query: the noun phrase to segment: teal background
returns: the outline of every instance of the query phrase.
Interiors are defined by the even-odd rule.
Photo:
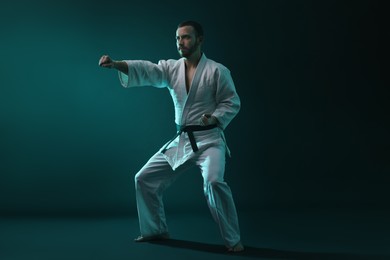
[[[205,31],[204,51],[208,57],[222,63],[230,69],[242,102],[242,110],[225,132],[233,157],[228,161],[226,179],[232,188],[238,209],[256,209],[268,207],[363,207],[388,208],[389,157],[390,153],[389,126],[389,89],[385,82],[384,57],[385,18],[380,1],[329,1],[318,3],[314,1],[201,1],[192,2],[158,1],[2,1],[0,5],[1,54],[0,73],[0,214],[135,214],[133,176],[157,149],[175,133],[173,107],[168,91],[149,87],[128,90],[120,86],[116,72],[98,67],[100,55],[108,54],[115,59],[144,59],[156,62],[161,59],[178,58],[174,40],[177,23],[192,18],[203,24]],[[170,211],[205,207],[200,174],[194,170],[181,178],[166,194],[166,206]]]

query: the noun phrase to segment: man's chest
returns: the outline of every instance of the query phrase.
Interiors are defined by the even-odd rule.
[[[195,74],[196,69],[195,68],[189,69],[186,68],[185,71],[186,87],[186,89],[187,93],[188,93],[191,87],[192,82]]]

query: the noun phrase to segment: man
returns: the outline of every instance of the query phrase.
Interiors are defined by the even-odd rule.
[[[162,198],[163,191],[176,180],[179,175],[192,166],[198,166],[204,180],[204,192],[211,214],[218,225],[225,244],[229,252],[239,252],[244,250],[240,237],[238,219],[235,206],[229,186],[224,182],[225,160],[225,154],[230,152],[226,144],[223,131],[238,112],[240,108],[240,101],[228,69],[222,65],[206,58],[201,49],[203,41],[203,29],[199,23],[192,21],[187,21],[178,25],[176,32],[176,40],[178,52],[182,58],[178,60],[162,60],[155,64],[148,61],[136,60],[116,61],[104,54],[99,61],[99,65],[106,68],[114,68],[118,70],[120,81],[123,87],[150,86],[161,88],[167,87],[173,99],[175,110],[175,120],[177,127],[177,135],[167,143],[155,154],[149,160],[135,176],[136,197],[141,235],[134,241],[141,242],[169,238]]]

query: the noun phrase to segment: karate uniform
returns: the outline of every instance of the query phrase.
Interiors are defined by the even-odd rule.
[[[228,69],[222,65],[207,58],[203,53],[198,64],[188,94],[186,89],[185,72],[185,62],[184,58],[177,60],[161,60],[156,64],[148,61],[136,60],[125,61],[128,66],[128,74],[119,72],[119,78],[123,87],[153,86],[160,88],[168,88],[173,100],[175,111],[175,123],[180,127],[191,125],[199,125],[201,115],[208,113],[218,118],[218,127],[208,130],[192,132],[199,150],[195,151],[189,139],[189,134],[183,132],[174,139],[167,143],[155,154],[149,160],[135,176],[136,196],[141,235],[145,237],[168,232],[162,198],[163,192],[178,176],[190,167],[195,166],[199,167],[204,181],[204,192],[211,214],[218,225],[226,246],[231,247],[240,242],[240,234],[236,210],[229,186],[224,182],[225,160],[225,154],[230,154],[223,131],[238,112],[240,108],[240,100],[236,92],[234,84]]]

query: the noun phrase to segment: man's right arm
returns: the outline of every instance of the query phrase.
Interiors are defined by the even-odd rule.
[[[123,73],[128,74],[128,66],[126,62],[124,61],[118,61],[112,60],[108,55],[104,55],[100,58],[99,62],[99,66],[107,68],[113,68],[118,70],[122,72]]]
[[[103,55],[99,61],[99,66],[107,68],[113,68],[119,70],[119,78],[122,86],[126,88],[130,87],[145,86],[151,86],[161,88],[168,86],[167,79],[166,69],[167,65],[163,65],[163,62],[159,62],[159,64],[155,64],[149,61],[141,60],[136,60],[116,61],[112,59],[107,55]]]

